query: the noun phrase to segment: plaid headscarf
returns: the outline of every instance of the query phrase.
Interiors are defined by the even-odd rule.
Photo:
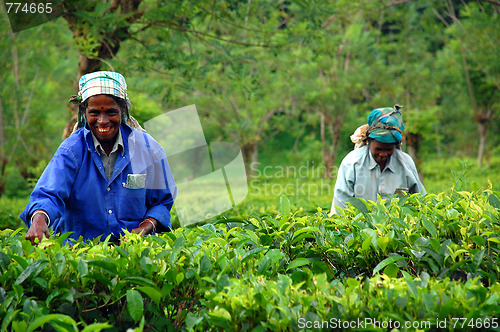
[[[79,90],[78,95],[75,96],[69,101],[79,103],[83,102],[90,97],[95,95],[104,94],[112,95],[127,100],[127,85],[123,76],[117,72],[105,71],[99,71],[83,75],[79,81]]]
[[[402,139],[402,133],[405,128],[402,119],[402,115],[400,111],[401,106],[395,105],[393,108],[389,107],[374,109],[368,117],[368,125],[367,136],[383,143],[399,143]]]

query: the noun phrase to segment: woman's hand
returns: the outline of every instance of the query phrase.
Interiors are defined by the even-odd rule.
[[[157,221],[153,218],[150,217],[145,219],[139,224],[139,227],[132,230],[132,233],[137,234],[141,234],[139,235],[143,236],[156,231],[156,229]]]
[[[35,240],[38,239],[39,244],[42,240],[44,234],[46,238],[50,238],[50,234],[48,226],[48,221],[46,215],[43,213],[38,213],[37,214],[35,210],[35,214],[32,219],[30,228],[26,234],[25,239],[30,241],[34,245],[36,244]]]

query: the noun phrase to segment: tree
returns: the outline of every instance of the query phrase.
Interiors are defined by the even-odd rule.
[[[70,80],[71,72],[67,70],[74,64],[71,60],[76,54],[73,49],[67,47],[71,37],[67,34],[61,33],[61,22],[51,22],[32,29],[15,33],[11,32],[5,15],[0,15],[0,43],[1,47],[0,66],[0,115],[0,196],[4,193],[7,181],[15,175],[20,174],[26,179],[38,176],[34,168],[41,163],[43,167],[54,145],[59,144],[59,140],[54,138],[54,133],[60,130],[59,126],[67,120],[60,113],[58,103],[68,99],[71,94],[71,87],[64,86],[64,82]],[[51,40],[50,45],[46,44],[45,40]],[[57,109],[59,113],[54,113],[52,109]]]
[[[173,50],[168,43],[174,36],[169,32],[174,31],[187,38],[191,35],[198,39],[213,38],[235,43],[246,44],[236,40],[223,39],[218,31],[206,31],[207,25],[210,29],[212,20],[216,21],[225,20],[229,23],[232,14],[240,7],[244,5],[247,1],[235,2],[200,0],[196,1],[181,0],[171,1],[136,0],[121,0],[89,1],[65,0],[64,3],[67,7],[67,11],[64,16],[72,33],[80,55],[78,70],[78,79],[84,74],[100,70],[103,63],[112,68],[110,60],[116,56],[123,43],[128,40],[135,40],[145,46],[147,53],[150,47],[154,50],[155,46],[148,42],[148,35],[153,28],[158,28],[170,31],[162,35],[168,39],[162,41],[162,46],[173,54]],[[64,137],[68,136],[76,120],[76,115],[68,124],[65,130]]]
[[[133,67],[148,71],[148,78],[139,78],[144,91],[150,91],[151,95],[161,96],[164,111],[195,103],[211,140],[220,140],[229,139],[240,145],[250,176],[251,164],[257,163],[259,147],[284,124],[274,117],[289,112],[287,98],[283,92],[285,87],[289,82],[282,71],[283,49],[287,44],[283,42],[280,30],[280,6],[271,6],[266,2],[251,2],[231,3],[231,7],[223,11],[219,8],[215,11],[203,8],[210,16],[197,16],[190,19],[188,31],[182,32],[165,29],[153,29],[149,31],[144,43],[125,42],[125,57],[117,57],[114,62],[123,66],[128,62]],[[140,72],[132,68],[133,77],[141,76]]]
[[[470,3],[461,9],[459,18],[452,2],[447,1],[447,14],[453,23],[448,23],[443,19],[447,31],[451,37],[442,56],[449,55],[448,60],[459,64],[460,72],[453,72],[461,75],[465,82],[473,118],[476,122],[479,136],[479,141],[477,151],[477,163],[481,168],[488,140],[488,128],[500,106],[500,74],[500,64],[496,58],[500,51],[500,26],[498,16],[498,10],[494,5],[487,3]]]
[[[357,126],[366,123],[366,116],[359,116],[368,109],[368,102],[377,98],[379,83],[384,81],[380,79],[386,74],[382,71],[384,59],[377,44],[377,31],[373,29],[368,20],[379,6],[368,2],[346,3],[342,1],[324,2],[319,6],[302,7],[298,5],[290,9],[292,22],[289,26],[295,42],[296,56],[299,60],[296,68],[294,94],[302,96],[300,107],[313,116],[309,117],[313,125],[319,123],[319,134],[323,147],[321,151],[323,163],[326,168],[326,176],[331,177],[336,162],[343,124],[349,119],[356,119]]]

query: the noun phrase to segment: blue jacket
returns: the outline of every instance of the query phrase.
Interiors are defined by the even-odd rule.
[[[23,211],[20,216],[29,228],[31,214],[38,209],[43,209],[48,213],[54,233],[74,232],[70,237],[76,239],[80,236],[87,240],[102,235],[104,240],[108,235],[120,236],[124,229],[131,230],[138,227],[140,222],[147,217],[154,217],[160,224],[160,230],[171,229],[170,213],[176,193],[176,187],[163,148],[149,135],[122,124],[121,129],[124,146],[123,154],[118,156],[111,179],[107,179],[102,161],[95,148],[91,132],[85,128],[79,129],[62,143],[41,176],[30,197],[30,202]]]

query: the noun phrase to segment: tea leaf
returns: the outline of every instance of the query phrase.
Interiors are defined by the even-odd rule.
[[[38,318],[33,321],[28,327],[27,332],[31,332],[49,322],[59,322],[67,324],[73,327],[73,331],[78,331],[78,329],[75,321],[69,316],[62,314],[50,314]]]
[[[282,222],[281,220],[280,225],[281,227],[281,224],[287,222],[289,219],[291,210],[290,206],[290,202],[287,196],[283,195],[280,198],[280,210],[282,218]]]
[[[1,327],[1,331],[8,331],[8,327],[9,325],[20,310],[17,310],[13,311],[8,311],[4,317],[3,318]]]
[[[398,267],[393,263],[388,265],[387,265],[384,270],[384,274],[390,277],[391,278],[397,278],[397,275],[399,271],[399,267]]]
[[[395,255],[387,258],[382,261],[374,268],[372,276],[373,275],[374,275],[382,269],[386,267],[387,265],[392,264],[398,261],[406,259],[405,257],[399,255]]]
[[[190,330],[194,328],[194,326],[198,325],[203,319],[203,317],[194,315],[193,313],[189,312],[188,313],[186,317],[186,327]]]
[[[490,194],[488,198],[488,203],[493,207],[497,209],[500,209],[500,201],[498,197],[494,194]]]
[[[10,257],[6,254],[4,252],[0,252],[0,268],[5,271],[8,267],[11,262]]]
[[[369,211],[366,205],[361,199],[354,197],[350,197],[347,201],[347,203],[349,203],[355,207],[360,211],[363,213],[368,213]]]
[[[257,247],[247,252],[242,256],[241,261],[242,263],[248,259],[254,256],[258,253],[262,251],[268,250],[268,248],[266,247]]]
[[[32,275],[35,276],[49,263],[49,261],[44,259],[43,259],[36,261],[30,265],[21,273],[17,279],[16,278],[15,284],[20,284],[22,283],[28,278]]]
[[[205,274],[209,272],[211,268],[211,263],[210,259],[207,255],[203,255],[200,261],[200,267],[199,274],[201,275]]]
[[[437,237],[437,231],[435,226],[434,223],[425,216],[422,216],[422,222],[427,231],[435,238]]]
[[[103,330],[112,328],[113,326],[108,323],[94,323],[85,327],[81,332],[99,332]]]
[[[140,320],[143,314],[143,299],[141,295],[138,291],[134,290],[128,290],[126,294],[127,304],[127,309],[131,317],[135,322],[136,323]]]
[[[298,258],[296,259],[290,263],[288,267],[287,266],[287,271],[293,268],[294,268],[306,265],[310,263],[308,259],[306,258]]]
[[[77,270],[80,277],[81,277],[85,276],[88,272],[88,266],[86,262],[84,260],[80,259],[78,262],[78,265]]]
[[[141,291],[147,295],[149,297],[159,306],[161,301],[162,296],[161,291],[157,288],[155,288],[147,286],[138,286],[137,289]]]
[[[93,259],[95,260],[89,260],[87,263],[88,265],[102,268],[102,269],[106,270],[112,274],[112,275],[116,275],[118,273],[116,261],[106,260],[97,260]]]

